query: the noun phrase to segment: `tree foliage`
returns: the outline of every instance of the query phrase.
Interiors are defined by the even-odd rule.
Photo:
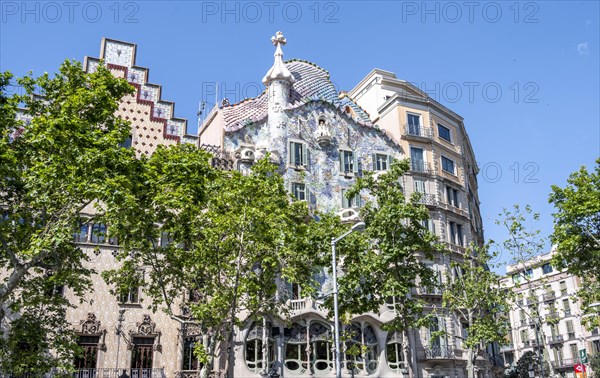
[[[510,371],[506,374],[507,378],[529,378],[529,371],[533,370],[535,378],[541,376],[541,370],[542,365],[539,359],[533,351],[527,351],[518,360],[514,369]],[[550,367],[547,361],[543,363],[544,374],[545,378],[550,376]]]
[[[134,90],[125,80],[116,78],[101,64],[95,73],[86,74],[79,63],[65,61],[56,75],[26,76],[17,80],[25,94],[8,94],[7,89],[13,79],[10,73],[0,73],[0,212],[0,240],[2,251],[0,255],[0,368],[16,373],[47,371],[47,367],[66,365],[72,362],[72,337],[65,325],[65,306],[73,305],[56,290],[65,286],[80,298],[89,287],[90,270],[85,266],[86,256],[73,242],[73,234],[80,224],[82,209],[96,199],[102,201],[111,196],[125,179],[133,153],[120,146],[129,133],[128,123],[115,115],[120,98]],[[22,113],[29,122],[17,119],[17,113]],[[47,352],[51,349],[57,352],[51,356]]]
[[[585,305],[600,301],[600,157],[593,171],[589,171],[584,167],[571,174],[565,187],[553,186],[549,199],[556,209],[554,215],[554,231],[551,237],[552,242],[557,245],[558,251],[555,260],[555,264],[584,279],[586,283],[578,293]],[[596,310],[586,309],[586,313]]]
[[[284,186],[283,179],[266,158],[257,163],[247,175],[234,171],[222,171],[210,167],[208,154],[188,145],[160,147],[151,157],[141,159],[134,179],[120,197],[108,206],[107,222],[111,233],[118,235],[121,251],[118,257],[122,264],[118,270],[106,272],[105,276],[118,290],[125,291],[132,285],[140,285],[151,300],[151,306],[166,311],[176,319],[195,322],[209,339],[199,350],[200,358],[210,366],[219,341],[232,342],[234,325],[240,325],[240,316],[253,318],[282,310],[284,300],[280,296],[281,281],[302,283],[304,291],[310,292],[314,264],[319,262],[318,247],[326,245],[317,238],[326,239],[322,234],[310,235],[315,227],[304,201],[292,201]],[[186,302],[182,303],[182,290],[188,293]]]
[[[393,162],[389,171],[376,177],[367,172],[364,177],[358,179],[355,185],[346,195],[350,198],[362,192],[371,196],[372,201],[367,202],[359,213],[366,224],[366,228],[362,234],[356,234],[340,242],[340,258],[343,274],[339,279],[340,307],[341,314],[355,314],[367,312],[379,312],[381,307],[391,298],[395,298],[395,317],[384,326],[387,330],[403,332],[404,338],[404,361],[411,361],[408,340],[408,329],[427,325],[428,317],[424,312],[424,302],[412,295],[417,286],[431,288],[435,285],[433,270],[425,264],[424,259],[431,259],[435,247],[436,239],[423,224],[430,218],[427,209],[419,203],[419,193],[407,200],[401,184],[402,175],[409,169],[408,160]],[[409,373],[413,375],[412,364],[408,364]]]
[[[462,338],[463,347],[467,350],[467,371],[469,377],[475,377],[475,361],[480,353],[488,344],[496,342],[500,343],[504,341],[507,334],[510,330],[510,324],[507,314],[512,296],[512,292],[500,285],[500,276],[491,270],[491,262],[495,257],[488,246],[480,247],[472,246],[463,260],[451,262],[451,271],[447,272],[445,289],[443,293],[443,307],[444,307],[459,315],[459,320],[467,326],[466,337]]]

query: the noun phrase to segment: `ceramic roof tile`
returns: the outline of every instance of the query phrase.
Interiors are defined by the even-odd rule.
[[[292,60],[284,63],[296,80],[290,91],[290,101],[288,109],[293,109],[312,101],[322,101],[327,102],[345,112],[346,107],[350,107],[355,115],[355,121],[366,126],[372,126],[368,114],[359,106],[347,96],[340,98],[333,84],[329,79],[328,72],[312,63],[298,60]],[[244,100],[236,104],[223,106],[221,110],[225,123],[225,131],[230,132],[238,130],[249,124],[259,122],[267,118],[268,112],[268,97],[266,91],[257,97]]]

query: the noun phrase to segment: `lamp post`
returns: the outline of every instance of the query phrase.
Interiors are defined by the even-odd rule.
[[[338,242],[353,232],[357,231],[360,232],[364,230],[367,225],[363,222],[359,222],[354,224],[351,229],[339,237],[331,239],[332,256],[333,289],[334,305],[334,337],[335,349],[336,371],[336,378],[341,378],[341,358],[339,338],[339,325],[338,302],[337,268],[336,260],[336,243]]]

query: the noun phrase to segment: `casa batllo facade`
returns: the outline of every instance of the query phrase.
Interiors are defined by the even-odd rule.
[[[131,122],[132,130],[128,143],[139,154],[151,154],[158,144],[193,143],[214,153],[213,164],[228,169],[246,170],[267,153],[280,170],[291,193],[298,199],[306,201],[312,210],[336,212],[347,223],[357,222],[359,209],[369,199],[366,192],[348,200],[344,193],[364,171],[386,171],[394,159],[411,158],[411,171],[402,179],[408,195],[419,190],[432,218],[427,226],[453,251],[451,257],[439,255],[427,263],[443,278],[452,258],[459,258],[471,241],[478,243],[483,239],[476,178],[477,168],[462,118],[388,72],[375,69],[348,94],[336,92],[327,71],[313,63],[299,60],[284,61],[282,48],[287,42],[280,32],[271,39],[275,47],[274,63],[262,80],[267,89],[258,97],[231,104],[225,100],[208,114],[197,136],[187,135],[185,120],[174,117],[174,104],[161,98],[160,86],[149,83],[149,69],[136,66],[136,45],[109,39],[103,40],[99,59],[86,57],[84,68],[92,72],[102,58],[115,76],[126,78],[137,90],[123,99],[118,113]],[[194,344],[203,340],[193,326],[184,326],[160,312],[152,313],[138,289],[118,299],[110,293],[110,288],[99,275],[93,277],[94,287],[90,302],[68,311],[69,318],[87,354],[75,362],[81,377],[117,377],[125,368],[131,377],[192,377],[199,366],[192,354]],[[234,376],[239,377],[258,377],[267,370],[273,376],[334,376],[333,323],[320,302],[302,296],[302,287],[281,285],[281,291],[288,299],[290,315],[274,314],[262,323],[249,322],[236,333]],[[390,303],[374,313],[356,315],[345,327],[356,336],[347,343],[361,345],[365,353],[360,357],[343,356],[343,376],[406,377],[408,364],[412,365],[417,378],[464,377],[466,363],[459,337],[465,330],[460,320],[453,314],[444,313],[430,329],[411,329],[409,340],[413,361],[403,361],[401,350],[403,340],[399,333],[382,331],[381,326],[394,317],[394,304]],[[98,272],[112,268],[116,265],[116,246],[101,223],[82,226],[74,240],[90,255],[90,262]],[[495,347],[491,348],[477,360],[479,378],[488,378],[499,372]],[[416,290],[414,294],[428,300],[432,309],[441,306],[441,291]],[[331,278],[324,272],[320,278],[322,295],[332,293]],[[213,368],[215,374],[222,374],[222,359]],[[437,330],[446,330],[447,337],[431,337]],[[266,343],[268,356],[261,354]]]

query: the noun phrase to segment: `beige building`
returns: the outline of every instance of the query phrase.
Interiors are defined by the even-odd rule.
[[[563,270],[557,270],[551,262],[554,251],[507,267],[507,274],[502,284],[514,290],[517,298],[510,311],[511,332],[508,337],[507,345],[501,348],[507,368],[511,368],[525,352],[532,351],[541,354],[550,365],[552,377],[574,377],[574,365],[581,362],[578,351],[585,349],[587,356],[600,353],[600,333],[598,328],[588,329],[584,326],[579,299],[575,296],[582,282],[580,278],[569,274]]]
[[[461,117],[392,73],[375,69],[348,93],[337,93],[327,71],[313,63],[299,60],[283,61],[284,37],[278,33],[274,38],[275,61],[262,80],[267,89],[259,96],[233,105],[225,101],[208,114],[198,137],[186,134],[186,121],[175,117],[174,104],[161,99],[160,86],[148,82],[148,69],[136,66],[136,45],[108,39],[102,41],[100,58],[85,58],[85,69],[91,72],[102,58],[116,76],[123,77],[136,87],[136,93],[123,100],[118,113],[133,123],[129,144],[140,154],[151,154],[159,144],[194,143],[217,154],[212,163],[228,169],[247,169],[268,150],[273,154],[293,195],[307,202],[312,209],[337,212],[346,222],[356,222],[360,207],[368,198],[367,194],[349,200],[343,194],[365,170],[386,171],[392,159],[410,158],[411,170],[403,179],[408,196],[415,191],[423,192],[423,202],[430,209],[431,220],[427,225],[452,251],[451,257],[439,255],[427,263],[443,280],[452,260],[461,258],[470,243],[482,244],[483,232],[479,204],[475,157]],[[192,326],[184,326],[160,312],[151,312],[142,294],[136,290],[118,299],[100,276],[93,276],[94,290],[89,301],[68,312],[69,321],[78,332],[87,355],[75,362],[79,377],[117,377],[124,369],[133,377],[192,377],[198,365],[192,354],[193,345],[203,338]],[[360,344],[365,353],[357,357],[344,356],[342,375],[368,377],[405,377],[409,363],[418,378],[465,378],[466,354],[460,344],[465,325],[455,314],[441,312],[441,291],[416,290],[413,294],[426,299],[441,314],[431,329],[411,329],[409,337],[413,361],[402,361],[402,338],[397,332],[385,332],[381,326],[394,317],[394,303],[383,306],[378,313],[356,315],[343,327],[359,335],[349,343]],[[289,317],[274,313],[268,320],[265,333],[261,324],[250,323],[236,334],[234,376],[239,377],[259,377],[264,375],[262,345],[269,344],[267,362],[270,374],[290,377],[335,376],[332,343],[333,321],[318,301],[303,297],[301,287],[281,286],[291,309]],[[101,224],[84,225],[74,239],[90,257],[90,262],[98,272],[115,267],[116,248],[110,236],[102,237],[105,227]],[[476,360],[479,378],[488,378],[502,372],[497,348],[491,346]],[[331,279],[324,272],[322,294],[331,293]],[[446,330],[446,337],[432,336],[438,330]]]

